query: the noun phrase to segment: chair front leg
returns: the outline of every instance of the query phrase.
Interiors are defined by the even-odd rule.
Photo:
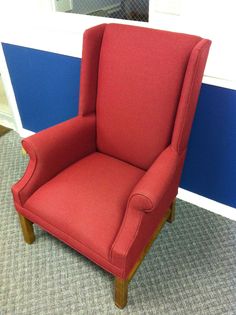
[[[116,306],[122,309],[126,306],[128,297],[128,285],[142,261],[146,255],[152,244],[160,232],[166,221],[170,222],[170,223],[174,221],[175,213],[175,199],[171,204],[170,208],[160,222],[146,246],[141,253],[139,258],[134,265],[126,279],[122,279],[118,277],[115,277],[115,283],[114,298]]]
[[[115,278],[115,288],[114,297],[115,303],[118,308],[122,309],[126,306],[128,297],[128,288],[129,280],[127,279],[123,279],[116,277]]]
[[[31,244],[35,241],[35,236],[33,227],[33,223],[20,214],[19,215],[20,222],[22,230],[22,231],[24,238],[24,239],[26,243]]]
[[[176,198],[172,203],[170,207],[171,211],[170,212],[169,218],[166,220],[170,223],[172,223],[175,219],[176,202]]]

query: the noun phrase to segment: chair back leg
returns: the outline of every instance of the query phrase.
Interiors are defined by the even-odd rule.
[[[172,223],[175,219],[175,214],[176,202],[176,198],[172,203],[170,207],[170,209],[171,209],[169,218],[166,220],[170,223]]]

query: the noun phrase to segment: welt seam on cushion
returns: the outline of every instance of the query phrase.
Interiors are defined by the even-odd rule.
[[[73,238],[69,235],[57,227],[56,227],[50,223],[46,220],[34,213],[32,214],[37,217],[55,229],[60,232],[64,235],[66,236],[73,241],[75,241],[80,244],[86,248],[90,249],[88,250],[95,252],[90,247],[84,244],[84,243]],[[108,260],[103,256],[102,256],[96,252],[95,253],[96,255],[103,259],[110,265],[113,267],[113,263],[112,265],[109,260]],[[64,240],[60,240],[65,243],[69,246],[73,248],[79,253],[84,256],[87,257],[85,254],[81,253],[75,248],[73,247],[65,241]],[[57,238],[59,238],[53,233],[48,231],[49,230],[40,226],[42,225],[38,224],[43,230],[45,230],[49,232],[47,233],[51,234]],[[99,265],[101,268],[105,269],[110,273],[112,272],[108,270],[104,267],[100,264],[94,261],[93,259],[89,258],[95,262],[95,264]],[[114,267],[120,270],[120,268],[116,266]],[[26,210],[29,212],[33,212],[32,211],[25,209]],[[22,206],[21,207],[24,209]]]
[[[86,247],[90,250],[92,251],[92,249],[87,245],[80,241],[75,239],[66,233],[62,230],[60,228],[56,227],[46,220],[40,216],[39,216],[33,212],[33,214],[40,218],[40,219],[44,221],[51,226],[55,228],[59,231],[66,235],[73,240],[74,240],[79,243],[80,243],[85,247]],[[100,257],[105,259],[105,257],[99,254],[96,254]],[[29,209],[28,211],[30,211]]]

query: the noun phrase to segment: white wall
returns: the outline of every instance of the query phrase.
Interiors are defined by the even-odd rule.
[[[112,22],[133,24],[200,35],[213,41],[204,77],[204,82],[236,89],[236,46],[235,42],[236,16],[236,0],[150,0],[149,17],[150,23],[145,23],[133,21],[115,20],[105,18],[85,16],[77,14],[59,13],[52,12],[54,0],[0,0],[0,40],[21,45],[60,53],[74,56],[81,57],[81,45],[82,34],[85,29],[91,26],[101,23],[108,23]]]
[[[208,38],[212,40],[212,45],[205,75],[214,78],[222,79],[227,81],[236,82],[236,45],[235,41],[236,19],[236,0],[164,0],[164,5],[162,0],[150,0],[150,25],[164,29],[195,34]],[[161,12],[165,6],[169,9],[169,14],[161,13]],[[179,9],[178,15],[174,14],[171,14],[171,7],[173,7],[173,12]]]
[[[25,16],[26,15],[30,13],[31,14],[39,14],[44,12],[48,12],[52,11],[53,7],[53,3],[52,0],[0,0],[0,11],[2,15],[10,14],[16,14],[20,15],[21,14]]]

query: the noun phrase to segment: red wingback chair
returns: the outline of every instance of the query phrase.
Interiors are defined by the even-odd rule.
[[[32,222],[38,225],[76,250],[115,276],[115,304],[122,309],[127,303],[128,284],[150,245],[166,221],[172,221],[174,217],[174,203],[186,153],[187,145],[209,49],[211,41],[195,36],[132,26],[113,24],[104,24],[89,29],[84,33],[79,107],[80,116],[40,132],[23,140],[23,146],[30,156],[30,162],[23,177],[12,189],[16,208],[19,213],[24,238],[27,243],[32,243],[35,239]]]

